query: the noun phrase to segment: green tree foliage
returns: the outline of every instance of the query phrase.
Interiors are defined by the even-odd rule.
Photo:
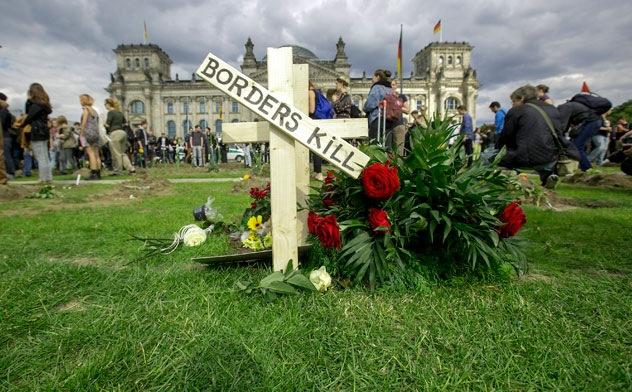
[[[625,118],[628,123],[632,122],[632,99],[631,99],[613,108],[609,116],[610,122],[616,122],[621,118]]]

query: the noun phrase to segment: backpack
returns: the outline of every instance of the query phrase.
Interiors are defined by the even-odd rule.
[[[602,97],[595,94],[589,94],[582,93],[574,95],[571,101],[576,102],[582,104],[586,106],[592,110],[598,115],[602,115],[612,108],[612,103],[607,99]]]
[[[400,119],[402,115],[402,111],[403,101],[398,97],[396,93],[390,92],[385,95],[383,102],[387,103],[386,104],[385,112],[385,116],[388,121],[396,121]]]
[[[315,109],[313,115],[313,119],[332,119],[334,115],[334,111],[331,104],[322,93],[320,90],[314,90],[315,96]]]
[[[353,118],[361,118],[363,117],[362,113],[359,108],[355,105],[352,105],[350,109],[350,117]]]

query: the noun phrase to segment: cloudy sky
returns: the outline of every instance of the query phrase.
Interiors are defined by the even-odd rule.
[[[509,92],[526,82],[549,84],[553,100],[560,102],[577,93],[584,79],[593,90],[611,99],[615,105],[632,98],[632,1],[545,0],[443,0],[439,1],[411,0],[354,1],[300,0],[287,1],[275,0],[177,0],[135,1],[131,0],[0,0],[0,90],[9,96],[12,108],[22,108],[28,84],[35,81],[41,82],[49,92],[55,112],[76,120],[80,113],[77,95],[90,92],[100,104],[106,96],[105,88],[115,67],[113,48],[120,43],[141,43],[143,39],[143,20],[147,23],[151,42],[160,45],[174,61],[171,72],[189,77],[209,50],[237,66],[241,58],[247,37],[252,37],[257,58],[263,57],[266,47],[292,43],[307,47],[322,59],[333,59],[337,37],[343,36],[354,75],[381,67],[394,68],[400,23],[404,25],[404,75],[410,74],[410,60],[416,52],[438,37],[432,35],[432,27],[441,18],[443,25],[443,39],[449,41],[468,41],[474,46],[473,63],[481,83],[477,108],[479,121],[492,121],[487,106],[492,99],[507,105]]]

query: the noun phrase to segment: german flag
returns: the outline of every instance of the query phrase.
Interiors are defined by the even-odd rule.
[[[434,34],[442,32],[441,31],[441,20],[439,20],[435,25],[433,29],[433,32]]]
[[[400,34],[397,51],[397,73],[400,77],[402,74],[402,38],[403,26],[401,26],[400,29]]]

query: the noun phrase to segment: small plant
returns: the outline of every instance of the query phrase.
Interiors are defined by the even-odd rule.
[[[50,185],[46,185],[39,189],[39,191],[33,193],[27,198],[47,199],[51,199],[57,197],[61,197],[63,196],[56,191],[54,186]]]

